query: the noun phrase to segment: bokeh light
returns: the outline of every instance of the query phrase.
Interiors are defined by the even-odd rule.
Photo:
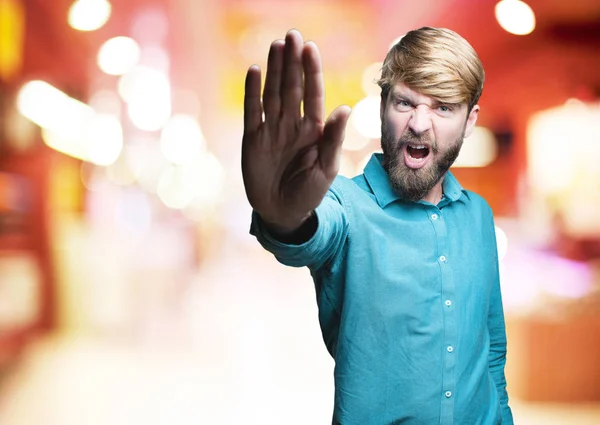
[[[360,101],[354,106],[352,114],[350,118],[351,123],[362,136],[375,139],[381,136],[380,104],[381,100],[379,96],[368,96]]]
[[[496,158],[498,154],[498,148],[496,139],[492,131],[485,127],[476,126],[470,136],[465,138],[464,142],[458,157],[452,167],[484,167],[490,165]]]
[[[73,28],[82,31],[94,31],[104,26],[110,17],[112,8],[110,3],[106,0],[77,0],[70,6],[68,14],[68,23]]]
[[[128,73],[121,76],[118,85],[118,91],[123,100],[128,104],[127,109],[129,117],[134,125],[138,128],[145,131],[153,131],[160,130],[167,121],[171,115],[171,92],[169,79],[165,74],[159,71],[148,67],[138,66]]]
[[[202,150],[205,146],[205,141],[199,124],[197,120],[189,115],[178,114],[171,117],[164,126],[161,133],[161,150],[167,159],[174,164],[181,164],[187,161],[194,161],[199,157]]]
[[[122,36],[118,36],[108,40],[100,47],[97,58],[97,62],[100,69],[104,72],[110,75],[121,75],[131,70],[140,61],[140,46],[134,39]]]
[[[366,148],[368,146],[372,139],[359,132],[355,125],[347,125],[346,128],[342,148],[347,151],[359,151]]]
[[[531,33],[535,28],[536,22],[535,15],[531,7],[521,0],[502,0],[495,5],[495,12],[496,18],[501,27],[508,32],[517,35],[526,35]]]
[[[39,80],[34,80],[24,84],[19,91],[17,98],[17,107],[20,113],[27,118],[41,127],[49,129],[64,128],[76,126],[83,121],[87,120],[93,113],[92,108],[85,104],[69,96],[55,87],[46,82]]]
[[[112,115],[100,114],[96,114],[87,129],[85,137],[88,148],[86,155],[86,159],[98,165],[106,166],[111,164],[116,161],[120,154],[123,147],[123,132],[120,120],[116,117]]]

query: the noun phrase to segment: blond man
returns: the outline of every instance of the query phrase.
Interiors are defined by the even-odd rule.
[[[513,424],[505,382],[506,339],[492,211],[482,197],[462,188],[449,169],[457,157],[465,137],[472,133],[480,109],[478,105],[484,82],[484,70],[473,48],[459,35],[449,30],[425,27],[408,33],[387,53],[379,82],[381,89],[382,155],[375,153],[362,174],[352,179],[337,176],[339,156],[350,109],[340,105],[324,122],[324,90],[320,56],[317,47],[294,30],[271,44],[262,101],[260,70],[254,65],[247,70],[242,165],[246,194],[253,209],[251,234],[284,265],[309,267],[315,284],[323,340],[335,361],[335,390],[333,424],[351,425],[432,424],[482,425]]]

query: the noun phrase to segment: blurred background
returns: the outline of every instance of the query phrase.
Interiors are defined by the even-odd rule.
[[[482,194],[495,210],[509,346],[507,369],[508,387],[517,424],[600,424],[600,39],[600,0],[526,0],[343,0],[0,0],[0,421],[3,425],[188,424],[330,424],[333,401],[333,363],[321,341],[313,289],[308,270],[282,267],[248,235],[250,216],[240,174],[243,84],[247,67],[255,62],[264,68],[270,42],[295,27],[320,46],[324,63],[328,112],[342,102],[354,107],[344,146],[341,174],[355,176],[379,145],[378,89],[374,81],[387,50],[404,32],[424,25],[449,27],[464,36],[477,50],[487,72],[477,131],[467,140],[453,171],[464,187]]]

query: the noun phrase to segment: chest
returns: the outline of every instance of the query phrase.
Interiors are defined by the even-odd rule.
[[[346,299],[360,300],[361,306],[369,311],[371,315],[389,317],[401,316],[405,318],[416,317],[426,320],[442,316],[446,301],[450,300],[458,316],[474,319],[486,317],[492,283],[497,276],[496,247],[492,222],[483,215],[459,205],[453,208],[422,207],[399,211],[375,209],[363,212],[364,216],[358,219],[348,246],[348,267],[350,275],[359,277],[348,281]]]

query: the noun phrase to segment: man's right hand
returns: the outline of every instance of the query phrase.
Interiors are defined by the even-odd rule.
[[[244,132],[242,144],[242,171],[246,193],[251,206],[261,217],[269,229],[281,235],[290,234],[301,227],[322,200],[338,172],[340,152],[346,124],[350,114],[350,107],[340,105],[324,122],[324,86],[321,59],[317,46],[311,42],[304,43],[299,31],[292,30],[287,33],[285,40],[277,40],[272,43],[269,52],[265,85],[261,103],[261,70],[256,66],[250,67],[246,75],[244,109]],[[303,116],[300,110],[303,103]]]

